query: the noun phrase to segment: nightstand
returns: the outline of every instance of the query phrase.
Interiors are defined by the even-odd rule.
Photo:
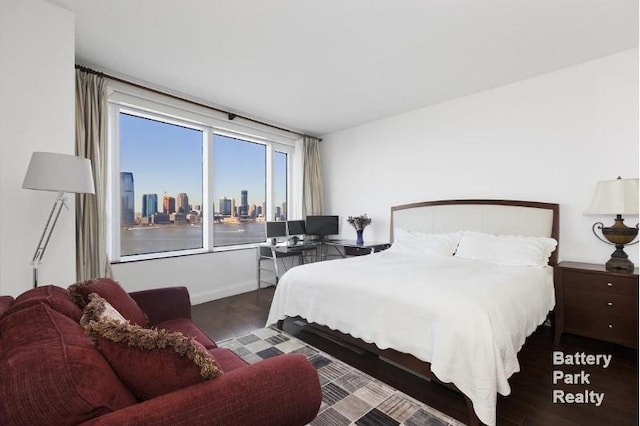
[[[638,268],[631,273],[608,272],[603,265],[573,262],[560,262],[554,269],[554,275],[556,299],[554,344],[558,344],[563,333],[569,333],[615,343],[634,348],[638,348]]]

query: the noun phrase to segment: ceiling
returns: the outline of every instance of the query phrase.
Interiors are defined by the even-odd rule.
[[[48,0],[75,12],[77,63],[179,93],[243,115],[308,134],[320,136],[385,117],[514,82],[638,46],[638,0],[332,0],[312,1],[286,0]]]

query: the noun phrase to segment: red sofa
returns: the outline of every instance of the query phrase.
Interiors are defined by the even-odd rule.
[[[250,365],[227,349],[217,347],[191,320],[189,292],[183,286],[129,293],[148,318],[150,325],[190,335],[207,348],[223,372],[221,376],[143,401],[137,401],[112,369],[79,323],[83,311],[73,301],[68,290],[54,286],[45,286],[25,292],[14,300],[11,296],[0,297],[0,425],[79,424],[94,425],[102,424],[197,425],[302,425],[311,421],[318,412],[322,397],[317,371],[303,355],[281,355]]]

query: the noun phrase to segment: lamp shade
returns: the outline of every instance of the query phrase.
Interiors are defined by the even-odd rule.
[[[78,156],[55,153],[43,152],[33,152],[23,183],[22,188],[28,189],[59,192],[76,193],[95,193],[90,160]]]
[[[639,190],[639,179],[623,179],[619,177],[618,179],[598,182],[596,188],[593,198],[589,207],[586,212],[588,214],[619,215],[638,215],[639,211],[639,198],[638,194]]]

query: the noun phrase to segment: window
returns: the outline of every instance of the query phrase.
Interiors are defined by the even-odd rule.
[[[120,202],[121,206],[120,225],[120,255],[123,256],[203,248],[203,233],[201,221],[202,185],[202,157],[203,131],[122,112],[119,115],[119,128]]]
[[[279,221],[286,221],[288,216],[287,201],[287,153],[276,151],[274,155],[274,213],[274,220]]]
[[[109,222],[108,226],[109,254],[113,261],[135,260],[195,253],[266,242],[265,220],[286,220],[290,216],[292,172],[296,149],[292,138],[238,125],[204,113],[133,97],[119,90],[110,96],[109,132],[111,181],[108,190]]]
[[[215,134],[213,139],[214,153],[214,169],[213,178],[214,200],[218,200],[218,204],[214,206],[215,214],[214,219],[214,247],[262,242],[266,240],[265,228],[266,194],[266,179],[267,149],[266,145]]]

